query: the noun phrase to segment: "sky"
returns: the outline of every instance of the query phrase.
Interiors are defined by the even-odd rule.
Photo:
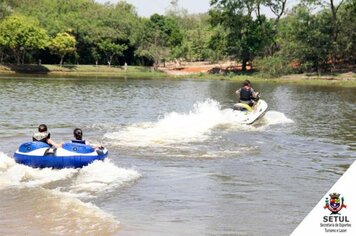
[[[125,0],[126,2],[131,4],[135,6],[139,15],[142,16],[148,17],[155,13],[162,14],[164,14],[170,5],[171,0]],[[190,13],[203,13],[207,12],[210,6],[209,2],[211,1],[209,0],[179,0],[178,2],[179,6],[185,9]],[[108,2],[115,3],[116,3],[120,0],[96,0],[96,2],[103,3]]]
[[[139,16],[149,17],[155,13],[161,14],[161,15],[165,14],[170,5],[171,0],[125,0],[126,2],[131,4],[135,6]],[[184,9],[188,11],[188,13],[205,13],[209,11],[210,5],[210,0],[178,0],[179,7]],[[262,6],[261,10],[262,14],[264,14],[268,17],[274,18],[276,16],[267,8]],[[290,10],[299,0],[287,0],[287,9],[285,10]],[[121,0],[96,0],[96,2],[101,3],[109,2],[115,4]],[[336,0],[335,2],[340,2],[340,0]]]

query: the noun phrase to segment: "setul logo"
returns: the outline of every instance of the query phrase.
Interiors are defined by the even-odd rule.
[[[331,233],[329,232],[338,233],[347,233],[348,228],[351,228],[352,224],[351,225],[350,220],[347,215],[341,215],[339,212],[344,208],[346,208],[346,205],[344,203],[344,199],[342,196],[340,200],[340,194],[336,193],[331,193],[333,194],[329,194],[330,198],[330,199],[326,196],[324,209],[328,209],[332,213],[330,215],[326,216],[323,217],[323,221],[324,222],[320,223],[320,227],[324,227],[325,232]]]
[[[331,214],[338,214],[339,210],[340,212],[342,208],[346,208],[346,205],[344,205],[344,198],[342,197],[340,203],[340,194],[336,193],[331,193],[333,194],[329,194],[330,198],[330,201],[328,197],[327,196],[325,200],[326,204],[324,207],[324,209],[328,208],[331,212]]]

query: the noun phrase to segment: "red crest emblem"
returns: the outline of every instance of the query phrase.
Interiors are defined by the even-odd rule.
[[[331,193],[333,194],[329,194],[330,198],[330,201],[328,197],[326,197],[325,201],[326,203],[324,207],[324,209],[328,208],[331,212],[331,214],[338,214],[338,213],[342,208],[346,208],[346,205],[344,205],[344,199],[342,196],[340,201],[340,194],[336,193]]]

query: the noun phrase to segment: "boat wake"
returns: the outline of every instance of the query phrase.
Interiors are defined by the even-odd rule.
[[[25,206],[20,205],[12,206],[15,208],[27,208],[34,207],[27,211],[34,211],[35,214],[45,217],[52,218],[50,212],[56,212],[55,217],[48,226],[48,232],[57,227],[54,223],[62,221],[59,218],[63,217],[63,225],[68,223],[68,227],[64,227],[55,232],[68,233],[78,233],[78,225],[73,225],[72,220],[68,221],[68,217],[71,218],[79,224],[83,234],[90,234],[90,232],[95,232],[102,227],[100,231],[104,234],[111,234],[117,230],[119,226],[119,222],[110,214],[105,212],[90,202],[93,199],[131,183],[136,180],[141,176],[136,170],[120,168],[115,165],[108,158],[104,161],[97,161],[87,166],[80,169],[52,169],[48,168],[40,169],[36,169],[23,165],[18,164],[10,157],[5,154],[0,152],[0,191],[4,189],[14,191],[21,191],[21,195],[32,195],[36,192],[35,196],[31,198],[26,197],[25,201],[29,204]],[[46,204],[45,210],[39,206]]]
[[[286,117],[286,115],[280,112],[276,111],[267,111],[263,118],[263,123],[269,125],[275,125],[280,124],[293,123],[293,120],[290,119]]]
[[[214,129],[218,127],[231,128],[229,129],[255,130],[257,127],[241,124],[242,117],[236,112],[231,109],[222,109],[220,103],[210,98],[203,102],[198,102],[194,104],[192,110],[186,113],[181,113],[173,112],[166,114],[163,118],[159,118],[157,122],[148,122],[132,124],[119,131],[106,133],[104,136],[105,141],[111,145],[134,146],[165,146],[174,145],[178,143],[202,142],[210,138]],[[258,123],[262,124],[264,128],[270,125],[293,122],[282,113],[275,111],[267,111]],[[260,125],[257,129],[261,129]]]

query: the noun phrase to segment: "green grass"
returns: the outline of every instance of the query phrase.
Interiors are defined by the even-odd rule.
[[[181,79],[205,79],[222,80],[241,81],[248,79],[254,82],[261,81],[261,82],[282,83],[289,83],[315,85],[317,85],[351,87],[356,87],[356,77],[354,73],[333,75],[325,75],[321,76],[304,74],[290,75],[277,78],[270,78],[261,74],[254,73],[242,74],[238,74],[230,73],[226,75],[218,74],[208,74],[202,73],[198,74],[178,75],[171,75],[158,71],[153,71],[151,67],[137,66],[129,66],[126,72],[122,66],[113,66],[101,65],[97,66],[93,65],[64,65],[61,67],[57,65],[28,65],[0,65],[0,73],[4,73],[35,74],[39,74],[51,76],[71,76],[75,77],[79,76],[112,77],[143,78],[158,78]]]
[[[241,75],[231,74],[227,75],[211,74],[197,74],[195,75],[188,75],[174,76],[177,78],[207,79],[218,80],[241,81],[241,82],[247,79],[253,82],[265,82],[278,83],[301,84],[310,85],[331,86],[352,87],[356,87],[356,79],[355,75],[349,75],[345,76],[344,74],[334,75],[327,75],[321,76],[301,74],[297,74],[275,78],[265,77],[261,74],[251,74]]]
[[[0,65],[0,73],[9,73],[32,74],[57,75],[79,76],[83,75],[88,76],[99,76],[103,77],[107,76],[114,77],[165,77],[167,74],[157,71],[153,71],[150,67],[136,66],[128,66],[127,71],[122,67],[116,66],[109,67],[104,65],[95,66],[93,65],[64,65],[61,67],[57,65]]]

